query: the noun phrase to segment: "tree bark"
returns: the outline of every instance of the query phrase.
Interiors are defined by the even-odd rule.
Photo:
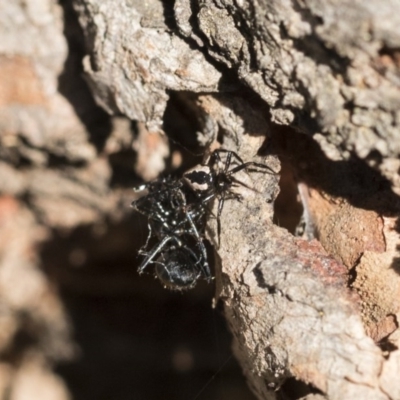
[[[39,266],[37,245],[57,233],[88,225],[99,226],[106,220],[121,221],[128,219],[134,173],[148,181],[155,178],[168,167],[179,167],[181,153],[173,149],[172,136],[184,143],[194,141],[211,149],[220,146],[237,152],[245,161],[264,162],[280,175],[240,172],[242,202],[226,200],[221,219],[222,231],[219,249],[214,218],[210,218],[206,235],[216,249],[216,302],[221,302],[234,339],[234,350],[253,392],[260,399],[290,398],[369,399],[400,399],[400,357],[398,331],[400,280],[399,274],[400,146],[400,62],[400,8],[396,1],[359,3],[350,1],[243,1],[161,2],[157,0],[77,0],[62,2],[65,28],[61,6],[52,0],[0,1],[0,76],[0,159],[2,259],[0,281],[5,310],[0,320],[6,333],[0,344],[0,351],[8,351],[17,332],[26,328],[20,314],[26,311],[37,328],[35,338],[44,331],[59,344],[34,354],[40,360],[68,358],[73,352],[67,318],[63,313],[61,301]],[[14,294],[22,287],[9,277],[25,276],[31,295],[17,299]],[[79,267],[85,260],[80,248],[69,259]],[[39,294],[54,306],[52,310],[33,301]],[[299,224],[297,191],[303,210],[303,225]],[[51,367],[45,366],[46,376],[52,379]],[[120,115],[136,122],[134,134],[129,121]]]

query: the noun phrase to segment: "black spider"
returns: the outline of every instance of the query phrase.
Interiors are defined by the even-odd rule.
[[[244,162],[238,154],[232,151],[221,149],[216,149],[210,156],[208,162],[204,165],[196,167],[190,170],[183,175],[183,179],[192,189],[198,196],[198,201],[202,203],[208,203],[214,198],[218,198],[218,205],[216,218],[217,220],[217,227],[218,245],[220,242],[221,226],[220,219],[225,200],[234,199],[241,201],[241,196],[231,190],[235,187],[242,186],[248,187],[242,182],[237,180],[233,175],[240,171],[245,170],[252,172],[263,170],[276,176],[276,172],[266,165],[255,162]],[[233,159],[239,164],[230,169]],[[225,162],[221,158],[221,154],[226,154]]]
[[[150,238],[154,236],[158,239],[158,243],[148,252],[142,249],[139,253],[146,256],[139,267],[139,273],[143,272],[150,263],[156,264],[156,273],[159,278],[167,287],[178,290],[193,287],[201,276],[210,281],[211,275],[207,259],[207,255],[201,234],[203,228],[205,212],[204,206],[199,203],[189,204],[186,199],[190,197],[185,192],[183,183],[180,179],[176,180],[163,178],[142,186],[136,190],[147,189],[148,193],[143,197],[132,203],[133,207],[148,218],[149,236],[143,249],[147,248]]]
[[[238,180],[233,176],[238,172],[244,170],[251,172],[262,170],[272,174],[276,174],[269,166],[254,162],[244,162],[235,152],[221,149],[214,151],[204,165],[200,165],[185,173],[181,179],[162,178],[141,186],[136,191],[147,189],[147,194],[132,203],[133,207],[148,218],[149,235],[144,247],[139,253],[145,256],[138,269],[141,274],[149,264],[155,264],[156,274],[166,287],[178,290],[194,287],[198,279],[202,277],[210,281],[211,275],[203,236],[207,217],[211,214],[209,208],[211,200],[218,199],[217,220],[217,232],[219,244],[221,229],[220,218],[225,200],[232,199],[241,200],[241,196],[233,191],[234,186],[248,186]],[[155,237],[159,241],[150,251],[146,250],[151,237]],[[222,161],[221,154],[226,154],[226,159]],[[231,168],[233,161],[238,165]]]

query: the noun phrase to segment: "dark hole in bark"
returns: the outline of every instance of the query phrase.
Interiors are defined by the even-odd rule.
[[[279,185],[280,187],[280,192],[274,204],[274,217],[273,222],[277,225],[286,228],[290,233],[295,234],[295,230],[299,223],[302,215],[303,209],[302,204],[301,204],[297,187],[297,183],[294,177],[293,171],[289,163],[282,159],[281,160],[281,169]]]
[[[309,385],[302,381],[298,380],[294,378],[288,378],[282,386],[280,390],[283,399],[288,400],[296,400],[304,397],[310,394],[322,394],[322,392],[316,388],[311,385]]]

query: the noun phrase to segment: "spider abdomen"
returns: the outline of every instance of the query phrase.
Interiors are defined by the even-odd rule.
[[[170,289],[179,290],[188,289],[194,286],[201,274],[201,269],[196,265],[196,261],[191,252],[182,247],[175,249],[171,249],[161,254],[157,261],[155,269],[156,275],[164,285]]]

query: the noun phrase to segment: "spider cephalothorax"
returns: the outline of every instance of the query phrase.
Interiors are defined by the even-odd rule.
[[[194,168],[188,171],[183,175],[183,179],[188,186],[197,194],[199,203],[207,203],[216,197],[218,200],[217,217],[217,224],[218,244],[220,241],[221,228],[220,219],[225,200],[234,199],[241,201],[241,196],[232,190],[234,188],[240,186],[248,187],[242,182],[236,179],[234,175],[240,171],[244,170],[249,172],[262,171],[272,174],[276,174],[271,168],[264,164],[253,162],[244,162],[235,152],[223,149],[219,149],[211,153],[208,162],[204,165]],[[221,154],[225,154],[226,158],[222,161]],[[234,161],[237,164],[231,168]]]

